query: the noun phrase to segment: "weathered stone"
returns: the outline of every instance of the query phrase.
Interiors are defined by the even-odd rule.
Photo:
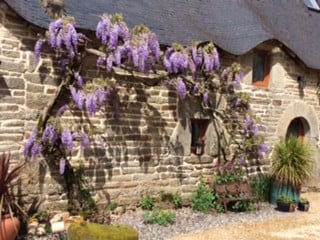
[[[2,60],[1,64],[1,68],[6,70],[10,72],[13,72],[22,73],[26,70],[25,65],[21,63],[11,62],[7,60]]]

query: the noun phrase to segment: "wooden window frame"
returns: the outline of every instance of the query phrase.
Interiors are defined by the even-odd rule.
[[[265,50],[256,50],[255,49],[254,54],[262,55],[263,56],[265,61],[264,68],[264,77],[263,81],[255,81],[255,79],[253,79],[253,59],[252,62],[252,82],[253,86],[266,88],[269,87],[270,74],[271,66],[271,61],[270,52]]]
[[[194,154],[198,155],[202,155],[205,153],[204,150],[206,142],[206,136],[205,136],[209,123],[209,119],[189,119],[191,120],[191,124],[197,124],[199,128],[199,139],[201,142],[201,153],[199,154],[196,153],[196,145],[193,145],[193,140],[191,140],[191,153]],[[191,127],[191,138],[193,138],[194,131]]]

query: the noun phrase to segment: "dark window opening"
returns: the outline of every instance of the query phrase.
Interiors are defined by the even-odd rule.
[[[253,85],[263,87],[268,87],[269,82],[270,64],[270,57],[269,52],[265,51],[256,51],[258,52],[254,52],[253,58],[252,75]]]
[[[296,118],[292,120],[287,130],[286,139],[287,140],[290,136],[298,138],[301,142],[303,142],[305,134],[305,130],[306,130],[303,122],[301,118]]]
[[[204,153],[205,141],[205,135],[209,122],[209,120],[205,119],[191,119],[191,138],[192,136],[191,143],[191,153],[198,155],[202,155]]]

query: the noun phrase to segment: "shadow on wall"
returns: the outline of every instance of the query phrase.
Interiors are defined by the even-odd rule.
[[[84,161],[86,170],[85,174],[89,183],[93,183],[95,189],[103,191],[107,199],[111,199],[105,184],[117,177],[120,182],[120,176],[129,176],[137,173],[142,179],[145,174],[159,175],[163,169],[159,168],[163,156],[168,154],[169,137],[171,133],[167,131],[168,123],[160,110],[148,101],[153,97],[145,88],[144,84],[124,76],[116,76],[117,80],[124,84],[120,94],[120,121],[114,120],[112,107],[106,105],[103,119],[98,119],[104,123],[102,129],[98,128],[96,119],[90,119],[85,113],[77,111],[70,111],[73,121],[98,131],[104,139],[105,146],[101,146],[100,141],[96,138],[91,148],[83,153]],[[18,29],[8,29],[14,39],[20,39],[22,44],[18,50],[26,55],[28,65],[26,69],[19,69],[17,64],[6,61],[5,66],[12,70],[21,71],[21,80],[11,77],[0,76],[0,98],[4,99],[11,94],[11,89],[17,87],[13,84],[23,84],[23,90],[28,89],[25,93],[24,114],[31,116],[24,128],[24,138],[21,144],[21,148],[35,125],[37,124],[39,114],[54,95],[54,90],[61,81],[60,65],[55,56],[47,46],[43,49],[41,65],[35,66],[33,52],[38,33],[44,34],[44,30],[31,25],[13,13],[9,14],[14,15],[15,23]],[[62,196],[68,190],[63,178],[59,173],[59,159],[56,159],[55,154],[43,154],[47,166],[39,164],[39,183],[33,183],[33,189],[35,184],[39,184],[39,192],[45,196],[56,194]],[[86,82],[97,76],[95,66],[96,58],[89,65],[94,68],[87,69],[84,75]],[[54,106],[53,112],[71,100],[65,91]],[[176,96],[168,96],[168,102],[163,105],[175,106]],[[175,108],[164,110],[174,116]],[[57,190],[52,190],[51,183],[60,185]],[[52,179],[48,181],[48,170]],[[92,33],[88,38],[95,39]],[[70,116],[66,116],[67,122],[70,121]],[[48,94],[47,89],[51,89],[53,91]]]

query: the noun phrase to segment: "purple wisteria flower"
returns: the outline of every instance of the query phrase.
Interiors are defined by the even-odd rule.
[[[62,106],[58,109],[56,116],[62,116],[66,110],[67,111],[69,108],[70,107],[66,104]]]
[[[265,143],[261,143],[258,148],[258,153],[259,159],[262,159],[265,155],[269,153],[270,149],[268,145]]]
[[[81,148],[82,148],[84,149],[89,147],[90,145],[90,141],[88,135],[86,133],[82,133],[80,137],[80,144]]]
[[[106,57],[99,56],[97,60],[96,66],[99,67],[107,65],[106,64]]]
[[[101,18],[97,25],[96,30],[96,37],[101,41],[103,45],[106,45],[110,35],[111,23],[110,19],[108,15],[104,14]]]
[[[96,98],[96,102],[98,106],[102,106],[107,101],[107,97],[108,93],[105,89],[101,88],[99,88],[95,91],[94,95],[95,93]]]
[[[68,52],[69,57],[72,58],[75,56],[75,50],[78,44],[78,39],[77,32],[73,24],[69,23],[68,23],[65,28],[64,39],[64,43]]]
[[[217,70],[220,68],[220,61],[219,54],[216,48],[214,48],[213,53],[213,63],[214,61],[213,66],[213,67],[216,71]]]
[[[54,48],[59,48],[61,47],[61,43],[58,43],[57,45],[57,36],[60,31],[63,27],[63,20],[61,19],[57,19],[49,24],[49,42],[51,47]]]
[[[173,71],[171,61],[170,62],[170,57],[174,51],[175,50],[171,47],[166,50],[163,62],[166,69],[168,73],[172,73]]]
[[[250,115],[247,114],[245,119],[244,130],[244,135],[247,137],[254,136],[252,137],[257,137],[258,135],[258,127],[256,123],[250,116]]]
[[[214,68],[214,55],[210,53],[206,53],[205,51],[204,56],[204,65],[205,69],[203,69],[207,72],[209,72],[213,70]]]
[[[176,90],[178,94],[180,99],[183,100],[184,100],[187,94],[187,91],[186,86],[183,80],[181,79],[179,79],[177,83]]]
[[[110,49],[114,49],[118,46],[119,36],[119,32],[120,30],[118,24],[114,24],[111,26],[110,35],[110,43],[109,45]]]
[[[35,159],[41,155],[42,147],[41,145],[35,142],[32,147],[31,151],[31,155],[32,159]]]
[[[120,47],[117,47],[114,52],[114,61],[115,65],[119,67],[121,64],[121,57],[122,59],[121,52],[122,52]]]
[[[234,75],[234,79],[236,88],[241,88],[241,82],[243,78],[243,73],[241,72],[239,73],[235,73]]]
[[[188,68],[189,64],[189,59],[188,54],[185,50],[179,51],[173,51],[169,48],[167,51],[169,52],[165,54],[164,60],[164,64],[169,74],[170,73],[177,73],[185,71]]]
[[[207,92],[203,93],[203,97],[202,100],[205,106],[208,106],[209,102],[209,93],[206,91]]]
[[[107,72],[111,72],[112,70],[112,68],[114,60],[114,56],[110,54],[107,58],[106,61],[106,66]]]
[[[28,139],[24,145],[23,153],[25,157],[29,157],[31,153],[31,150],[36,140],[37,133],[36,130],[33,130],[33,131]]]
[[[36,43],[34,49],[35,62],[37,63],[40,60],[41,50],[42,47],[44,42],[46,41],[42,39],[38,39]]]
[[[89,116],[94,116],[97,111],[98,106],[97,105],[97,101],[96,96],[93,92],[92,94],[87,95],[86,102],[86,109]]]
[[[69,129],[65,129],[62,133],[61,138],[62,144],[64,144],[69,151],[72,152],[74,146],[73,142],[73,138],[70,130]]]
[[[76,72],[74,75],[75,78],[77,82],[78,87],[82,88],[83,86],[83,79],[81,75],[80,76],[79,72]]]
[[[155,58],[157,60],[159,60],[160,56],[160,47],[157,37],[155,33],[151,32],[148,37],[148,46],[152,54]]]
[[[203,59],[202,55],[203,55],[202,49],[200,48],[195,47],[197,46],[193,46],[191,50],[192,58],[192,59],[194,63],[197,68],[201,66]]]
[[[59,162],[59,171],[60,175],[63,175],[65,171],[66,163],[66,159],[65,158],[61,158]]]
[[[84,96],[83,92],[80,90],[78,90],[72,86],[70,86],[70,90],[72,97],[78,108],[79,109],[81,110],[83,108]]]
[[[56,129],[51,125],[47,125],[44,131],[43,130],[42,141],[45,143],[49,143],[53,145],[55,144],[58,138],[58,135]]]
[[[65,72],[67,67],[69,63],[69,59],[62,59],[60,63],[61,72],[63,72],[61,73]]]
[[[246,157],[242,156],[239,158],[239,162],[240,166],[243,166],[245,163],[245,158]]]

